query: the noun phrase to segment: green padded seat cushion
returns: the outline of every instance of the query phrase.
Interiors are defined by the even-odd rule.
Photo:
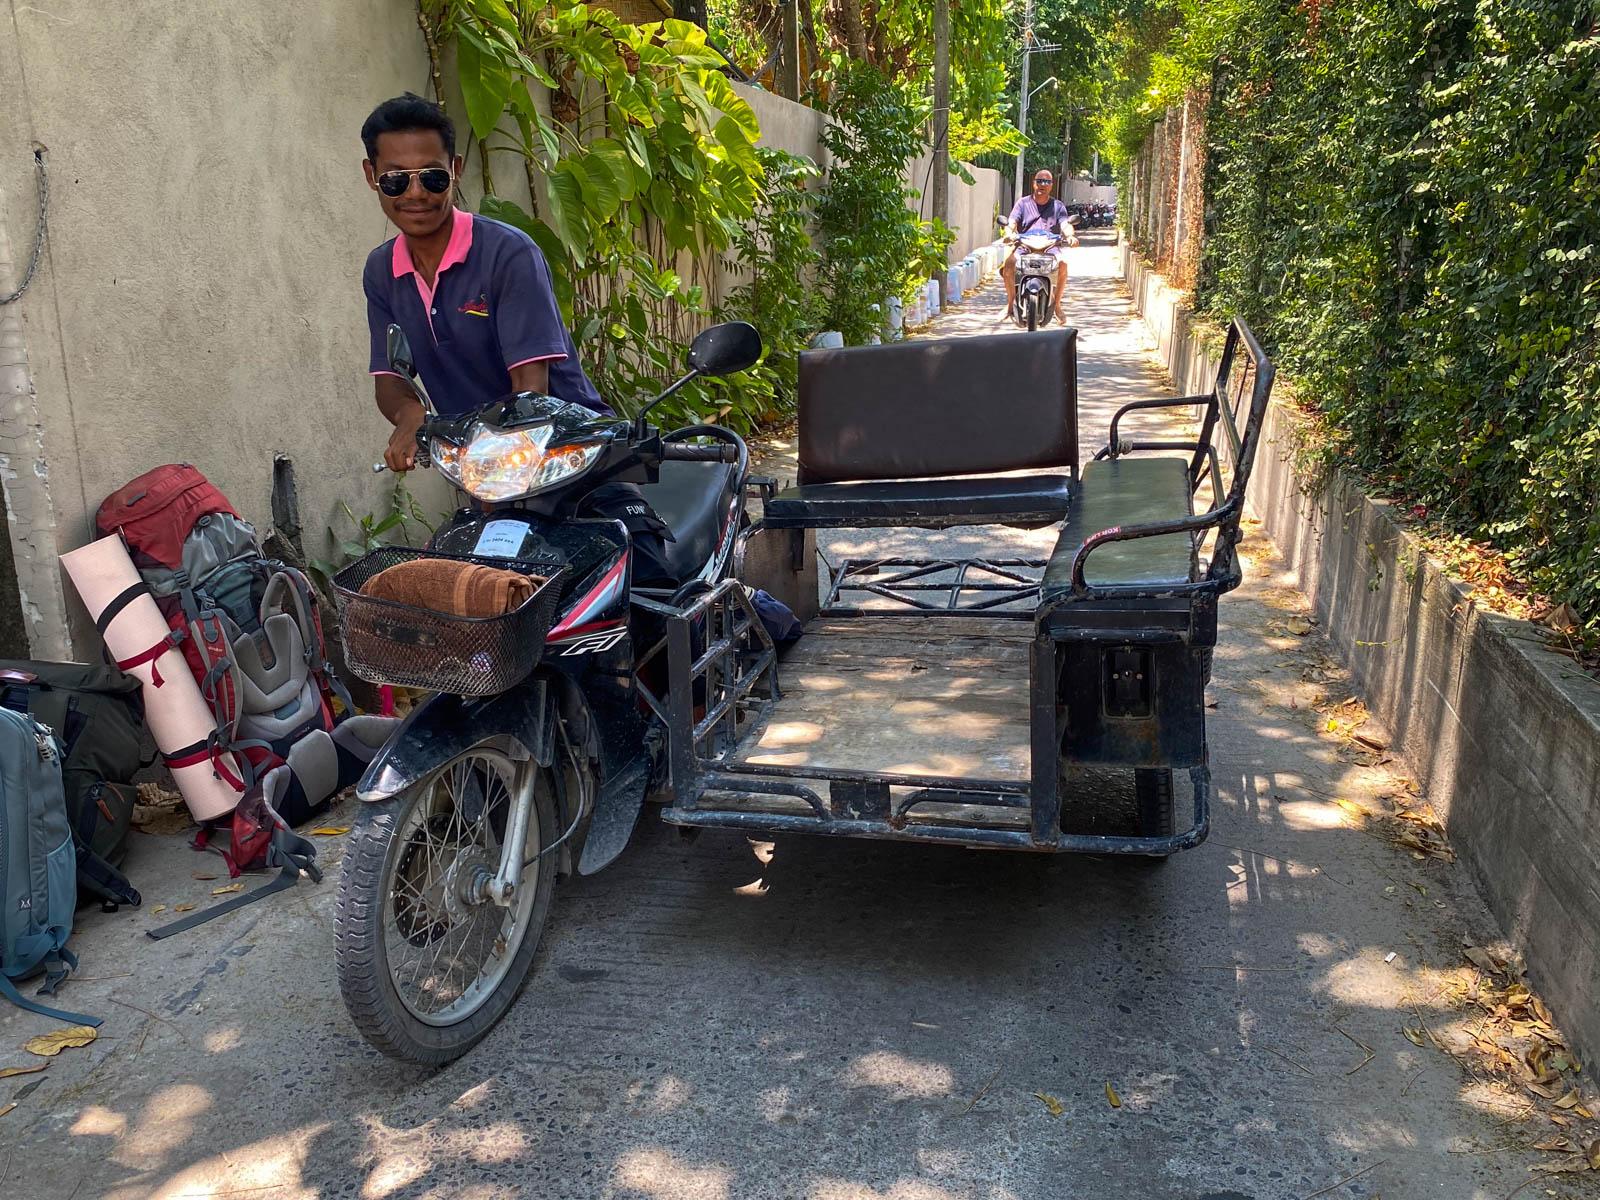
[[[1042,588],[1042,600],[1047,603],[1070,595],[1072,566],[1078,551],[1089,536],[1106,529],[1170,520],[1193,515],[1188,475],[1189,459],[1162,457],[1127,457],[1090,462],[1084,469],[1081,484],[1046,571]],[[1190,534],[1174,533],[1101,545],[1087,559],[1086,578],[1091,585],[1127,585],[1150,586],[1193,581],[1197,576],[1197,558]]]

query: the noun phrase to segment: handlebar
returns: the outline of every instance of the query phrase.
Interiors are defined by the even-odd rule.
[[[739,461],[739,448],[728,443],[708,446],[695,446],[669,442],[662,445],[662,460],[735,463]]]

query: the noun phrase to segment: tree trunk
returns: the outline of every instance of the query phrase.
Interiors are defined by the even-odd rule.
[[[862,61],[869,61],[866,33],[862,18],[860,0],[832,0],[843,26],[846,44],[849,53],[852,57]]]

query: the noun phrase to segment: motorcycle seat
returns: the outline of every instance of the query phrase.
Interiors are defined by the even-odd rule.
[[[674,577],[680,584],[698,573],[714,553],[726,528],[725,522],[736,509],[737,468],[734,464],[668,461],[661,464],[658,483],[639,485],[644,497],[673,534],[674,540],[666,544],[667,561]]]

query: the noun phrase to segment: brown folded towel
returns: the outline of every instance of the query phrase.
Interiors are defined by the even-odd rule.
[[[361,586],[361,594],[456,616],[478,618],[498,616],[520,607],[536,590],[543,580],[535,576],[526,576],[514,571],[449,560],[422,558],[396,564],[378,573]]]

